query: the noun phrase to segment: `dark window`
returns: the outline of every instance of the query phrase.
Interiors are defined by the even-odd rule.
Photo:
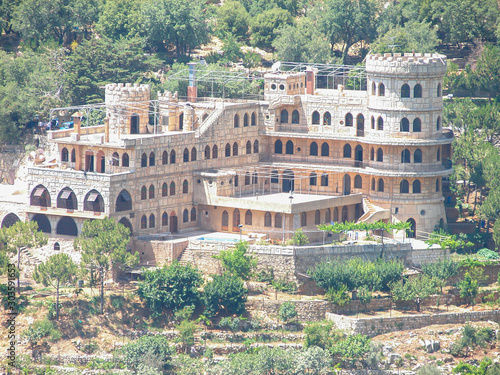
[[[360,175],[356,175],[354,181],[354,188],[361,189],[362,187],[362,179]]]
[[[125,167],[129,167],[129,157],[127,153],[124,153],[122,156],[122,166]]]
[[[116,152],[115,151],[112,155],[112,165],[115,166],[119,166],[119,164],[120,158],[118,153]]]
[[[285,109],[281,111],[280,116],[280,122],[283,123],[288,123],[288,111]]]
[[[162,197],[164,197],[168,196],[168,186],[166,182],[165,181],[162,185]]]
[[[375,190],[375,186],[376,182],[375,184],[375,180],[376,179],[372,178],[371,183],[371,190]]]
[[[183,182],[182,192],[183,194],[187,194],[188,193],[189,185],[187,180],[185,179]]]
[[[382,83],[380,83],[378,88],[379,90],[378,95],[381,96],[385,96],[385,85]]]
[[[335,207],[334,209],[333,216],[333,220],[334,222],[338,222],[339,220],[339,212],[338,207]]]
[[[421,98],[422,96],[422,86],[420,84],[416,84],[414,87],[414,97],[417,98]]]
[[[315,213],[315,223],[316,225],[321,224],[321,217],[320,210],[316,210]]]
[[[294,154],[294,145],[292,141],[290,140],[286,142],[285,153],[288,154]]]
[[[313,156],[318,156],[318,146],[316,142],[312,142],[310,146],[310,155]]]
[[[408,149],[404,149],[401,154],[401,163],[410,163],[410,151]]]
[[[248,172],[246,172],[245,177],[245,185],[250,185],[250,173]]]
[[[439,192],[440,190],[440,183],[439,179],[436,179],[436,192]]]
[[[72,149],[71,154],[71,162],[76,162],[76,153],[75,149]],[[122,164],[124,167],[123,163]],[[128,158],[128,155],[127,156]]]
[[[131,210],[132,208],[132,202],[131,197],[127,190],[122,190],[118,196],[116,200],[116,204],[115,211],[117,212]]]
[[[272,225],[272,217],[270,212],[266,212],[265,214],[265,218],[264,225],[266,227],[271,227]]]
[[[151,152],[149,158],[149,166],[155,166],[155,156],[154,152]]]
[[[249,123],[248,122],[248,115],[246,112],[244,115],[243,125],[244,127],[248,127]]]
[[[141,218],[141,229],[147,229],[147,218],[144,214]]]
[[[153,199],[155,196],[155,188],[153,184],[151,184],[149,188],[149,199]]]
[[[321,156],[329,156],[329,147],[328,143],[324,142],[321,147]]]
[[[168,152],[165,150],[162,155],[162,163],[163,165],[167,165],[168,163]]]
[[[310,185],[312,186],[316,186],[317,184],[317,174],[314,172],[313,171],[310,175]]]
[[[254,111],[251,116],[251,126],[256,126],[256,115]]]
[[[375,117],[373,116],[371,116],[371,129],[375,129]]]
[[[439,83],[437,87],[437,97],[441,97],[442,95],[442,87],[440,83]]]
[[[440,161],[440,149],[439,148],[437,149],[436,160],[439,161]]]
[[[196,208],[193,207],[191,210],[190,219],[192,222],[197,220],[197,217]]]
[[[312,114],[312,124],[315,125],[319,125],[320,123],[320,115],[318,111],[314,111]]]
[[[414,153],[414,163],[422,163],[422,151],[420,149],[416,149]]]
[[[421,120],[419,118],[415,118],[413,122],[413,132],[421,132]]]
[[[331,125],[331,116],[330,112],[325,112],[323,116],[323,125]]]
[[[162,226],[168,226],[168,215],[165,211],[162,215]]]
[[[375,154],[374,149],[372,146],[370,153],[370,160],[374,161],[375,159]]]
[[[384,192],[384,181],[381,177],[378,181],[378,191],[380,192]]]
[[[282,142],[281,140],[277,140],[275,143],[274,152],[277,154],[282,154],[282,149],[283,147]]]
[[[257,140],[255,140],[253,146],[253,152],[255,153],[259,153],[259,141]]]
[[[295,109],[292,113],[292,124],[299,124],[300,122],[300,116],[298,111],[296,110]]]
[[[251,142],[249,141],[247,141],[246,144],[246,154],[251,154],[252,148]]]
[[[277,170],[272,170],[271,175],[271,183],[278,183],[279,181],[279,174]]]
[[[350,145],[348,144],[346,144],[343,149],[343,157],[346,158],[351,158],[352,156],[351,157],[352,150]]]
[[[189,213],[187,209],[184,209],[183,212],[183,223],[188,223],[189,221]]]
[[[383,150],[380,148],[378,148],[377,153],[377,161],[379,162],[383,162]]]
[[[225,147],[225,157],[230,157],[231,155],[231,147],[229,143],[227,143]]]
[[[234,128],[238,128],[239,126],[239,115],[237,114],[235,114],[234,119]]]
[[[147,188],[144,186],[142,186],[141,191],[141,200],[143,200],[147,199]]]
[[[401,97],[404,98],[409,98],[410,96],[410,86],[408,84],[404,84],[401,88]]]
[[[252,212],[249,210],[247,210],[245,214],[245,225],[252,225]]]
[[[237,187],[239,186],[239,176],[237,175],[235,175],[234,180],[234,186]]]
[[[252,184],[258,184],[258,176],[257,172],[254,172],[252,176]]]
[[[283,221],[281,213],[276,213],[275,216],[275,228],[282,228],[282,219]]]
[[[436,129],[439,130],[440,130],[441,126],[441,119],[439,115],[436,121]]]
[[[218,149],[217,145],[214,145],[212,149],[212,158],[214,159],[218,158]]]
[[[353,115],[351,113],[347,113],[345,116],[345,126],[347,126],[352,127],[353,125]]]
[[[144,153],[143,152],[141,159],[141,167],[147,167],[147,165],[148,159],[146,154]]]
[[[403,179],[400,183],[400,192],[401,194],[405,194],[409,193],[409,182],[405,179]]]
[[[328,175],[325,173],[321,175],[321,186],[328,186]]]
[[[413,192],[414,194],[419,193],[421,193],[421,184],[419,180],[415,180],[413,183]]]
[[[239,147],[236,141],[233,145],[233,156],[237,156],[239,153]]]
[[[325,212],[325,223],[330,223],[331,221],[331,212],[330,208],[327,208]]]
[[[155,217],[152,213],[149,218],[149,228],[154,228],[155,226]]]
[[[383,130],[384,124],[383,118],[380,115],[377,120],[377,129],[379,130]]]
[[[191,161],[196,161],[197,159],[197,150],[194,146],[191,151]]]
[[[372,84],[372,95],[376,95],[376,84],[374,81]]]
[[[170,191],[169,195],[172,196],[176,195],[175,194],[175,190],[176,190],[175,186],[175,182],[172,181],[170,185]]]
[[[302,212],[301,215],[301,225],[302,227],[306,227],[307,225],[307,216],[306,212]]]
[[[175,164],[176,162],[176,155],[175,150],[172,150],[170,154],[170,164]]]
[[[67,148],[65,147],[64,147],[61,152],[61,161],[64,162],[68,162],[69,160],[69,153]]]
[[[183,162],[189,162],[189,151],[186,147],[183,152]]]
[[[409,121],[406,117],[402,119],[400,123],[400,131],[403,132],[409,132]]]
[[[205,159],[210,159],[210,157],[211,151],[209,146],[207,145],[205,148],[204,155]]]

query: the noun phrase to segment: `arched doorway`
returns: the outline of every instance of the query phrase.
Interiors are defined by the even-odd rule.
[[[342,211],[342,222],[347,222],[349,220],[348,215],[348,210],[347,206],[343,206]]]
[[[239,231],[240,219],[240,213],[238,209],[235,209],[233,212],[233,226],[232,230],[233,232],[237,232]]]
[[[179,130],[183,130],[183,126],[184,112],[182,112],[179,117]]]
[[[363,159],[363,149],[361,145],[357,145],[355,149],[355,167],[361,167]]]
[[[355,218],[356,222],[363,214],[363,210],[362,205],[363,204],[359,203],[355,205]]]
[[[133,232],[133,228],[131,223],[126,217],[122,217],[119,221],[118,223],[122,224],[123,225],[127,228],[128,228],[130,232],[130,236],[132,236]]]
[[[221,230],[226,231],[228,231],[228,226],[229,218],[228,213],[225,209],[222,214],[221,223]]]
[[[98,173],[105,173],[106,168],[105,161],[105,156],[103,151],[101,149],[97,154],[97,163],[96,168]]]
[[[86,151],[85,156],[85,171],[89,172],[93,172],[94,170],[94,155],[92,151]]]
[[[364,136],[364,117],[362,114],[358,114],[357,119],[356,117],[357,129],[357,136]]]
[[[130,124],[130,134],[139,134],[139,115],[134,113],[131,117]]]
[[[56,234],[73,236],[76,237],[78,236],[78,231],[77,226],[73,218],[69,217],[62,217],[58,222],[56,228]]]
[[[172,211],[170,215],[170,232],[173,233],[177,233],[178,229],[178,227],[177,220],[178,222],[177,216],[176,216],[174,211]]]
[[[343,180],[343,195],[350,195],[351,189],[351,180],[350,175],[346,174],[345,173]]]
[[[1,224],[1,228],[8,228],[15,224],[16,222],[20,221],[19,217],[16,214],[12,213],[8,213],[3,219]]]
[[[132,202],[131,197],[128,191],[126,190],[122,190],[119,194],[116,200],[115,207],[115,212],[125,211],[133,209],[132,208]]]
[[[410,238],[416,238],[416,223],[414,219],[412,218],[411,218],[406,221],[409,223],[410,223],[410,227],[406,232],[407,237]]]
[[[287,192],[294,191],[294,173],[290,170],[288,169],[283,172],[282,192]]]
[[[40,214],[35,214],[31,220],[37,222],[38,226],[38,230],[45,233],[51,233],[51,225],[49,220],[46,215]]]

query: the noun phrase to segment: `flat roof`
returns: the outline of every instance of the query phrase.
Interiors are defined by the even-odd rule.
[[[293,193],[294,194],[286,193],[281,193],[275,193],[263,195],[249,196],[242,196],[239,199],[255,201],[290,204],[290,196],[294,197],[292,198],[292,204],[296,204],[313,202],[324,201],[328,200],[332,198],[338,198],[338,196],[328,195],[320,195]]]

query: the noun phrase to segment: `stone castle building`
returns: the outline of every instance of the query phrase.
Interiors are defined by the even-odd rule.
[[[158,99],[152,101],[148,85],[108,84],[105,89],[105,102],[98,107],[105,118],[102,125],[86,125],[89,120],[85,106],[73,114],[74,128],[49,131],[50,155],[45,163],[29,168],[29,218],[38,222],[42,231],[59,236],[77,236],[85,220],[110,216],[130,228],[134,237],[148,239],[201,229],[239,233],[265,233],[272,238],[289,238],[296,229],[302,227],[313,240],[322,238],[316,226],[323,222],[395,220],[410,222],[414,231],[410,235],[419,237],[446,223],[441,181],[451,173],[450,157],[452,133],[442,127],[442,81],[446,71],[446,57],[434,54],[367,55],[363,88],[318,74],[321,69],[345,69],[341,67],[318,66],[286,71],[277,70],[264,75],[264,101],[198,98],[194,70],[192,64],[187,102],[168,92],[158,94]]]

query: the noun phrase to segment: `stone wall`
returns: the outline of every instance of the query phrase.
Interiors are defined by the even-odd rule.
[[[148,241],[134,240],[132,244],[132,248],[140,253],[140,264],[142,265],[161,266],[165,264],[170,264],[173,260],[178,259],[188,244],[188,239],[177,239],[179,240],[163,241]]]
[[[294,300],[290,301],[294,304],[297,312],[297,319],[302,322],[319,321],[325,319],[326,312],[332,311],[332,304],[326,301],[320,300]],[[256,313],[262,313],[273,316],[276,320],[279,310],[280,305],[285,301],[273,300],[251,300],[246,303],[246,309],[254,315]]]
[[[464,324],[467,322],[492,320],[497,322],[500,318],[500,310],[491,310],[489,311],[475,311],[460,313],[446,313],[430,315],[426,314],[410,315],[399,317],[391,317],[357,318],[334,314],[327,312],[326,318],[334,322],[337,328],[345,330],[354,334],[363,334],[371,337],[382,334],[395,331],[417,329],[435,324]]]

